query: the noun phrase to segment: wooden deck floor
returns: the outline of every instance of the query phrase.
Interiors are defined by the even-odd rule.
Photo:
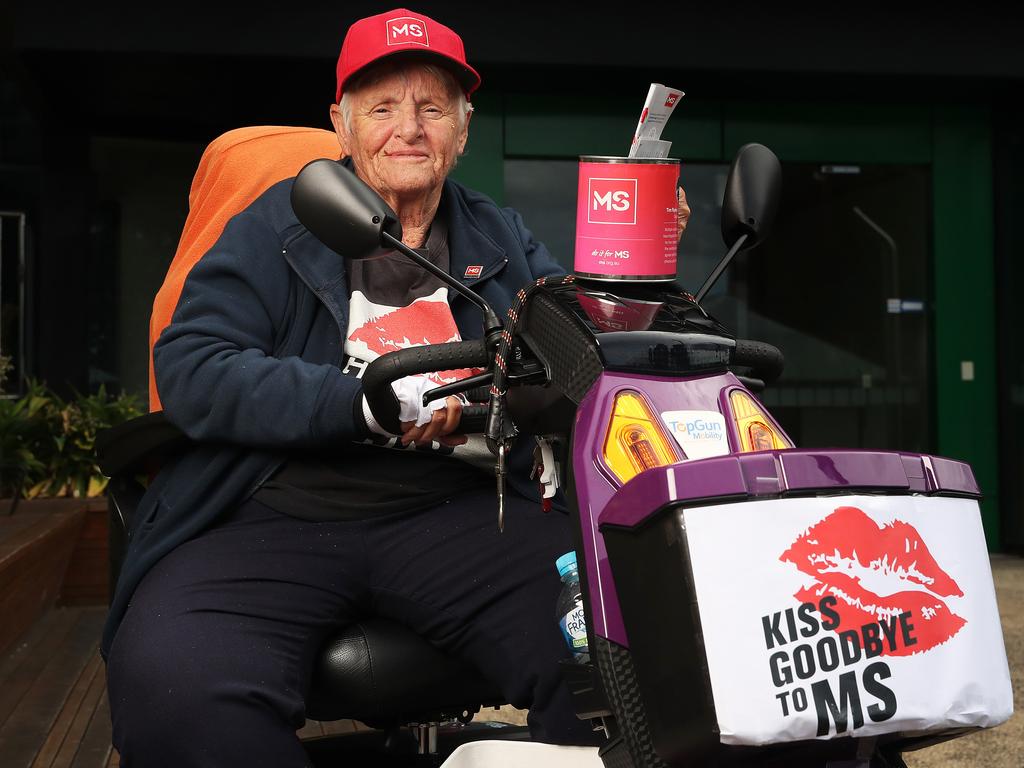
[[[98,645],[105,607],[75,607],[54,609],[42,617],[0,662],[0,764],[6,768],[99,768],[120,763],[110,746],[110,723],[103,666],[98,653]]]
[[[0,768],[102,768],[119,765],[119,757],[111,745],[111,729],[103,663],[98,652],[99,639],[106,608],[101,606],[55,608],[42,617],[0,660]],[[307,738],[359,730],[366,727],[349,720],[327,723],[308,721],[299,732],[300,737]]]

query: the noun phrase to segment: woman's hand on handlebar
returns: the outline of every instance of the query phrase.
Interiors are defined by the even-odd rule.
[[[438,440],[447,445],[463,444],[464,439],[448,438],[459,426],[462,410],[462,401],[457,397],[435,400],[425,405],[421,402],[426,392],[438,385],[425,376],[412,375],[402,378],[390,384],[398,406],[398,425],[401,430],[398,435],[406,446],[413,441],[419,445],[427,444],[430,439]],[[369,430],[374,433],[389,437],[397,436],[377,422],[365,396],[363,400],[363,414]]]
[[[430,421],[418,427],[415,421],[403,421],[401,441],[404,446],[414,442],[419,446],[429,445],[433,440],[447,446],[455,446],[465,444],[468,439],[465,435],[456,433],[461,419],[462,409],[462,402],[458,397],[448,396],[444,402],[444,406],[433,411]]]

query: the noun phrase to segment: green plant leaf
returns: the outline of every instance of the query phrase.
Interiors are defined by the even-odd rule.
[[[80,496],[101,494],[107,483],[96,465],[95,440],[100,431],[144,413],[139,397],[124,393],[111,397],[103,386],[93,395],[76,394],[66,402],[42,383],[34,380],[28,382],[25,395],[15,401],[0,399],[0,496],[23,495],[28,498],[39,496],[72,494]]]

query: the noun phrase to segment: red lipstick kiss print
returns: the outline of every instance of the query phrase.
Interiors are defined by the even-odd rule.
[[[897,520],[880,527],[858,507],[840,507],[800,536],[779,559],[795,565],[800,571],[816,579],[816,583],[797,592],[794,596],[801,602],[817,603],[824,594],[836,596],[841,630],[854,629],[866,624],[887,622],[909,610],[917,643],[884,650],[882,655],[902,656],[925,651],[950,639],[966,624],[966,620],[952,612],[941,598],[964,596],[957,583],[936,562],[916,529],[910,524]]]

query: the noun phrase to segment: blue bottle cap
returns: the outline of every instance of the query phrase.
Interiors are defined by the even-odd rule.
[[[577,559],[575,550],[568,552],[557,559],[555,564],[560,577],[564,577],[570,570],[577,570]]]

